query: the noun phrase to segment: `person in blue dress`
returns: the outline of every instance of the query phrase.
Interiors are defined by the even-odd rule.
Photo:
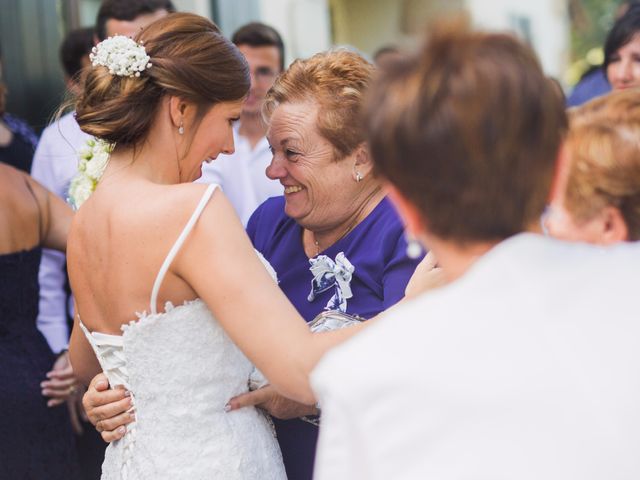
[[[0,408],[0,479],[37,479],[70,480],[81,478],[66,400],[75,391],[76,381],[73,376],[47,375],[57,358],[36,326],[38,308],[38,271],[42,246],[64,251],[72,212],[63,202],[24,173],[10,166],[0,163],[0,235],[0,366]]]
[[[298,60],[278,79],[266,98],[266,112],[269,118],[268,138],[274,157],[266,172],[269,178],[281,181],[285,196],[270,198],[258,208],[248,222],[247,232],[255,247],[269,262],[276,271],[280,288],[308,323],[325,310],[337,311],[369,319],[392,306],[404,297],[405,288],[419,261],[408,257],[404,228],[372,166],[359,117],[364,95],[373,74],[373,67],[358,54],[341,50],[318,54],[306,60]],[[311,479],[319,427],[309,421],[308,415],[318,414],[317,410],[285,399],[268,387],[232,400],[230,404],[233,409],[254,403],[272,413],[289,480]]]

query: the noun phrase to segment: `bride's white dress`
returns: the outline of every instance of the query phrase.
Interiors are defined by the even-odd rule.
[[[157,294],[167,269],[213,193],[215,186],[210,185],[191,218],[164,262],[153,287],[149,314],[143,314],[140,319],[122,327],[122,336],[90,332],[80,323],[98,358],[112,386],[123,385],[131,392],[137,420],[129,426],[124,438],[113,443],[107,448],[102,470],[102,480],[151,479],[225,479],[286,479],[280,451],[270,423],[263,413],[253,407],[225,413],[224,407],[230,398],[248,390],[248,380],[254,367],[228,337],[202,300],[195,300],[176,307],[167,304],[163,313],[156,312]]]

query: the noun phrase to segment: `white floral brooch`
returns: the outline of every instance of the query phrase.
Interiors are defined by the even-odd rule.
[[[90,57],[93,66],[103,66],[108,68],[110,74],[118,76],[134,77],[139,77],[141,72],[153,65],[150,62],[150,57],[146,52],[145,47],[128,37],[119,35],[105,39],[92,49]]]
[[[78,152],[78,171],[71,181],[68,194],[68,201],[76,211],[88,199],[95,189],[107,166],[110,154],[113,148],[111,144],[99,139],[91,138],[87,142]]]

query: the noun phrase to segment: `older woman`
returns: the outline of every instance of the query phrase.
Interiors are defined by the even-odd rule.
[[[355,53],[341,50],[318,54],[306,60],[298,60],[278,79],[266,98],[266,111],[270,124],[267,137],[273,152],[273,159],[267,170],[268,177],[281,181],[285,195],[267,200],[249,220],[247,231],[254,245],[273,266],[278,276],[279,286],[304,319],[309,321],[324,310],[336,310],[368,319],[399,301],[418,261],[408,257],[403,225],[383,190],[372,164],[365,142],[365,134],[360,118],[364,95],[374,73],[372,65]],[[293,403],[267,388],[233,402],[233,408],[249,404],[259,404],[281,417],[292,419],[274,421],[289,480],[311,478],[318,430],[316,425],[295,417],[319,413],[314,407]],[[113,400],[122,402],[122,392],[97,393],[91,388],[85,403],[94,422],[121,412],[120,403],[91,408]],[[100,429],[113,430],[127,417],[122,415],[100,424]],[[105,439],[119,438],[120,434],[106,432]]]
[[[267,136],[273,152],[273,159],[266,172],[269,177],[280,181],[284,188],[284,196],[269,199],[252,215],[247,230],[256,248],[262,253],[278,273],[279,285],[307,322],[324,310],[337,310],[370,318],[393,305],[403,297],[405,287],[417,263],[407,257],[403,227],[393,207],[385,195],[378,177],[374,174],[370,157],[364,142],[364,129],[359,117],[365,91],[372,77],[373,67],[359,55],[346,51],[333,51],[295,62],[278,80],[267,96],[265,106],[270,125]],[[310,478],[318,427],[298,419],[276,420],[274,421],[289,479]]]
[[[598,98],[570,112],[570,130],[566,144],[565,166],[559,179],[558,184],[544,223],[552,235],[563,239],[600,244],[610,244],[626,241],[640,240],[640,117],[640,100],[636,91],[620,91]]]

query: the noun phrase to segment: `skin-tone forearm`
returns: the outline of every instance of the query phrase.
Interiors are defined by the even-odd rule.
[[[70,339],[69,348],[69,358],[77,379],[85,386],[89,385],[94,376],[101,372],[101,368],[93,350],[80,327],[78,317],[76,312],[76,316]],[[74,311],[78,311],[77,306],[75,306]]]
[[[273,386],[284,395],[305,404],[313,404],[315,399],[309,383],[309,374],[327,350],[354,334],[357,330],[329,332],[319,335],[312,334],[304,321],[268,274],[256,255],[250,242],[226,198],[217,191],[175,261],[175,273],[195,287],[197,295],[203,299],[232,340],[265,375]],[[225,280],[212,285],[211,277]]]

